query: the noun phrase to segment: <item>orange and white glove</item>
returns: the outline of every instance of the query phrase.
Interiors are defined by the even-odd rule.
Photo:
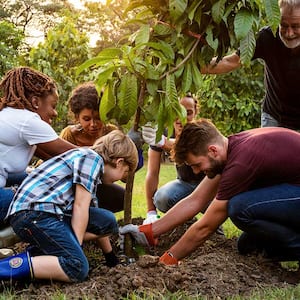
[[[128,233],[132,235],[132,236],[138,244],[140,244],[144,246],[157,245],[158,243],[158,239],[153,237],[152,224],[151,222],[150,224],[142,225],[138,226],[138,225],[129,224],[119,228],[119,233],[122,235],[128,234]]]
[[[165,265],[178,265],[179,263],[178,259],[174,257],[174,256],[170,251],[166,251],[159,259],[159,262]]]

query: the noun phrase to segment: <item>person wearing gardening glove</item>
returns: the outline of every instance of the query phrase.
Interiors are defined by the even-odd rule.
[[[235,226],[243,231],[237,242],[237,249],[241,255],[245,255],[261,253],[266,257],[274,261],[300,261],[300,224],[299,220],[300,198],[300,179],[299,174],[300,158],[297,154],[300,150],[300,133],[290,129],[277,127],[257,128],[234,134],[226,139],[210,121],[203,119],[185,125],[180,135],[176,140],[172,153],[172,157],[178,164],[183,163],[192,167],[195,173],[203,171],[207,175],[191,195],[179,202],[160,219],[152,224],[142,225],[134,229],[136,235],[144,235],[149,244],[160,236],[198,213],[212,199],[211,203],[202,217],[187,230],[183,236],[160,257],[160,262],[169,265],[176,264],[203,244],[216,229],[229,217]],[[131,230],[124,227],[123,232]]]
[[[152,124],[147,124],[141,128],[144,141],[149,144],[148,157],[148,165],[145,184],[147,207],[147,216],[143,223],[144,224],[148,224],[157,221],[159,217],[156,210],[158,210],[164,213],[166,212],[182,199],[191,194],[204,177],[204,173],[194,174],[194,173],[191,167],[184,165],[176,165],[177,178],[158,188],[161,159],[161,155],[166,152],[169,153],[174,143],[176,137],[181,132],[182,124],[178,118],[173,124],[174,128],[173,138],[167,139],[164,135],[160,138],[156,138],[157,126],[149,126]],[[180,100],[180,104],[185,108],[187,117],[187,122],[192,122],[198,114],[198,100],[189,93]]]

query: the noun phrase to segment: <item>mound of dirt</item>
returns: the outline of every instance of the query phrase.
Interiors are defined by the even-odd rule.
[[[8,288],[17,295],[21,295],[22,299],[46,299],[62,293],[66,295],[66,299],[120,299],[127,296],[133,292],[140,293],[141,295],[154,294],[161,300],[163,294],[170,292],[184,291],[188,295],[216,296],[220,299],[235,295],[247,295],[256,288],[277,287],[284,287],[299,283],[300,271],[290,271],[281,267],[279,263],[270,262],[259,256],[240,256],[236,249],[236,239],[228,239],[223,236],[215,234],[200,248],[191,255],[183,260],[179,266],[162,266],[158,261],[159,256],[181,237],[188,227],[192,224],[193,220],[160,237],[160,242],[159,246],[147,250],[147,254],[140,256],[138,260],[132,263],[119,265],[113,268],[109,268],[104,265],[104,261],[101,251],[91,243],[85,246],[85,250],[90,263],[90,272],[88,280],[79,284],[53,283],[39,281],[28,284],[20,283],[6,283],[2,285],[2,290]],[[142,219],[134,219],[132,223],[141,224]],[[113,239],[116,248],[116,239]]]

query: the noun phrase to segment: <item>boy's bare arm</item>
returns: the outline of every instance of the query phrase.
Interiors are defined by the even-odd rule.
[[[73,207],[72,219],[71,223],[75,234],[80,244],[82,244],[85,233],[87,228],[89,215],[89,208],[91,200],[91,194],[81,185],[76,183],[75,199]]]

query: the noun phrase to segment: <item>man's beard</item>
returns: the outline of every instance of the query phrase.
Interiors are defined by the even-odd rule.
[[[212,179],[217,175],[222,173],[225,167],[225,162],[223,161],[219,161],[215,160],[210,157],[209,158],[209,159],[211,166],[209,170],[205,170],[204,172],[208,178]]]
[[[279,30],[279,35],[281,40],[286,47],[290,49],[292,49],[296,48],[300,46],[300,37],[298,36],[295,38],[289,40],[282,36],[282,35]]]

